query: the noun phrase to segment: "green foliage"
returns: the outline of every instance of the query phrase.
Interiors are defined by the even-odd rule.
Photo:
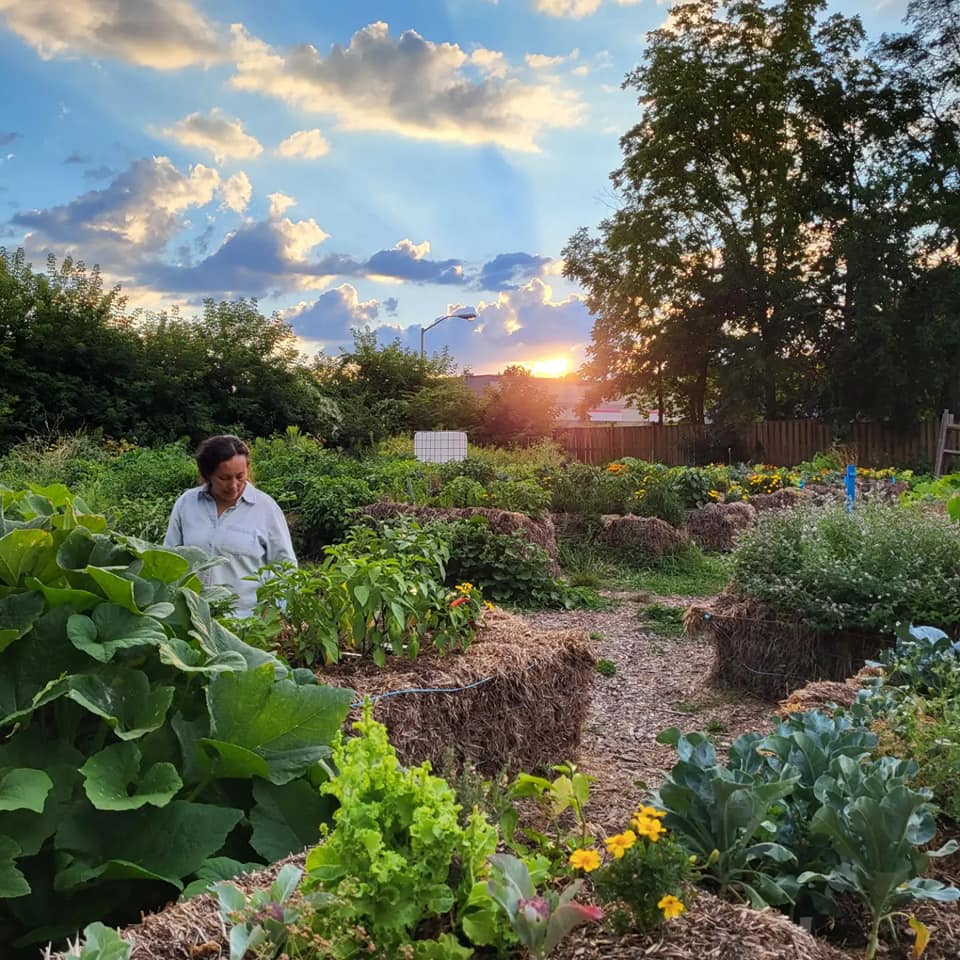
[[[946,626],[960,621],[960,531],[947,519],[931,512],[870,502],[847,514],[842,505],[815,508],[803,507],[764,517],[757,527],[741,536],[732,556],[732,587],[739,593],[770,605],[783,615],[802,618],[807,623],[828,630],[854,629],[892,632],[899,622],[920,622]]]
[[[337,457],[325,448],[319,439],[302,433],[297,427],[288,427],[284,434],[254,440],[250,445],[252,477],[257,486],[269,494],[286,510],[297,510],[303,496],[316,477],[328,477],[336,471]]]
[[[954,839],[935,851],[919,849],[934,838],[936,827],[928,792],[909,789],[907,781],[916,768],[887,757],[865,764],[841,755],[834,770],[817,783],[816,792],[823,805],[812,816],[810,828],[815,835],[823,836],[836,853],[839,862],[828,872],[805,871],[797,878],[799,883],[825,882],[833,890],[851,893],[859,899],[871,918],[866,960],[872,960],[877,951],[879,924],[900,907],[922,900],[954,901],[960,898],[960,889],[923,877],[931,857],[940,857],[954,852],[958,846]]]
[[[509,511],[522,513],[534,517],[540,517],[550,506],[551,498],[550,493],[537,483],[525,480],[511,481],[496,480],[489,484],[487,505]]]
[[[602,676],[607,677],[611,677],[615,675],[617,671],[616,663],[608,658],[600,658],[597,662],[596,670]]]
[[[72,945],[65,955],[68,960],[128,960],[132,949],[132,944],[120,937],[118,932],[96,921],[84,928],[82,936],[77,943]]]
[[[549,573],[550,559],[545,549],[525,539],[518,533],[511,535],[494,533],[485,517],[477,516],[441,526],[450,542],[450,558],[447,568],[447,581],[466,581],[477,584],[487,598],[497,603],[531,608],[542,607],[570,607],[594,601],[588,594],[570,588]]]
[[[626,512],[625,505],[634,494],[638,480],[628,473],[611,472],[588,464],[572,463],[564,470],[551,476],[552,511],[564,513],[580,513],[589,516]]]
[[[450,549],[446,539],[434,529],[423,529],[409,519],[383,528],[379,534],[362,527],[355,528],[345,542],[325,549],[326,559],[318,566],[293,567],[285,563],[270,568],[272,575],[258,591],[258,598],[270,609],[277,609],[283,626],[279,642],[284,655],[295,664],[336,663],[344,649],[370,657],[382,667],[388,654],[416,657],[424,641],[442,652],[465,647],[473,640],[481,606],[481,593],[465,582],[451,589],[443,586]]]
[[[683,634],[683,617],[684,611],[682,607],[670,606],[657,603],[640,607],[640,617],[642,622],[652,624],[657,633],[664,636],[677,637]]]
[[[305,552],[311,556],[317,555],[321,547],[342,540],[352,523],[357,509],[373,502],[376,498],[365,480],[344,476],[320,476],[306,483],[301,495],[294,529],[303,542]]]
[[[0,728],[5,736],[0,752],[0,930],[4,942],[18,946],[66,936],[97,915],[128,919],[179,889],[227,848],[253,861],[258,853],[281,856],[302,844],[302,825],[284,817],[286,794],[312,790],[309,779],[320,777],[333,735],[346,715],[352,692],[306,685],[274,658],[241,642],[209,613],[216,589],[202,590],[199,574],[212,563],[194,548],[163,549],[136,539],[107,534],[105,518],[91,514],[61,486],[16,492],[0,487]],[[256,823],[266,817],[274,825],[271,842]],[[328,812],[315,807],[311,832]],[[277,845],[277,833],[285,831],[293,846]],[[242,822],[255,823],[252,837]]]
[[[491,389],[483,399],[482,419],[476,433],[480,443],[509,447],[525,445],[551,436],[558,411],[557,403],[551,391],[535,379],[525,368],[518,366],[509,366],[503,372],[496,387]]]
[[[490,895],[508,915],[512,926],[520,941],[533,957],[540,959],[549,955],[566,935],[579,926],[603,919],[603,913],[599,908],[580,905],[573,899],[582,887],[582,881],[574,881],[559,896],[549,889],[538,895],[527,866],[523,861],[509,854],[498,854],[491,857],[491,873],[487,888]]]
[[[658,815],[651,820],[659,825],[658,817],[662,812],[643,807],[634,818],[631,825],[637,829],[636,840],[619,856],[608,860],[589,876],[600,902],[608,906],[608,918],[615,930],[633,929],[646,934],[664,921],[665,914],[661,905],[665,896],[672,896],[682,903],[685,888],[694,878],[694,871],[688,851],[666,830],[641,832],[638,827],[650,823],[652,811]]]
[[[481,867],[496,845],[496,831],[474,812],[461,827],[458,804],[448,783],[431,775],[428,764],[406,770],[400,766],[383,726],[373,720],[369,701],[355,726],[358,736],[335,742],[333,760],[338,774],[320,788],[339,802],[332,829],[325,828],[325,842],[307,854],[305,890],[321,890],[343,899],[336,918],[344,928],[363,927],[380,951],[396,957],[399,948],[412,941],[419,926],[427,920],[444,919],[455,924],[479,878]]]
[[[677,553],[665,555],[643,568],[621,568],[618,580],[629,586],[658,595],[711,596],[721,592],[729,581],[730,561],[726,555],[705,553],[692,544]]]
[[[651,482],[635,494],[628,503],[629,511],[640,516],[657,517],[675,527],[681,526],[687,518],[682,499],[673,482],[669,477]]]
[[[487,493],[483,484],[466,476],[457,476],[446,483],[435,499],[436,503],[440,506],[448,508],[462,508],[489,505]]]

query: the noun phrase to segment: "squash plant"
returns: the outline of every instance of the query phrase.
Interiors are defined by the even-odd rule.
[[[0,487],[0,942],[20,947],[63,937],[98,918],[127,919],[177,893],[214,858],[220,876],[232,861],[273,860],[312,841],[334,805],[317,791],[330,745],[349,708],[352,692],[320,686],[308,671],[291,671],[273,656],[242,643],[211,614],[210,603],[218,595],[204,588],[199,574],[214,561],[192,548],[167,549],[109,532],[104,517],[93,515],[61,485],[20,491]]]

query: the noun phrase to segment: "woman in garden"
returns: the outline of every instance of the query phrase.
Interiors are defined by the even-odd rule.
[[[256,489],[249,479],[249,450],[245,443],[233,434],[209,437],[197,448],[196,459],[202,483],[182,494],[174,504],[164,541],[164,546],[195,546],[211,555],[225,558],[226,562],[207,571],[202,576],[208,585],[224,585],[237,593],[236,616],[249,616],[256,607],[257,580],[245,579],[255,575],[263,566],[280,561],[297,563],[285,517],[279,506],[268,494]]]

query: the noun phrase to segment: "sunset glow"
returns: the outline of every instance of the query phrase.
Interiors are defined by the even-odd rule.
[[[559,356],[533,361],[525,364],[530,370],[533,375],[539,377],[561,377],[570,371],[570,357],[561,355]]]

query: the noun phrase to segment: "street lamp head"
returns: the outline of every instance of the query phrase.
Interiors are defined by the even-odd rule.
[[[470,321],[477,318],[477,312],[475,308],[471,306],[465,306],[451,313],[449,316]]]

